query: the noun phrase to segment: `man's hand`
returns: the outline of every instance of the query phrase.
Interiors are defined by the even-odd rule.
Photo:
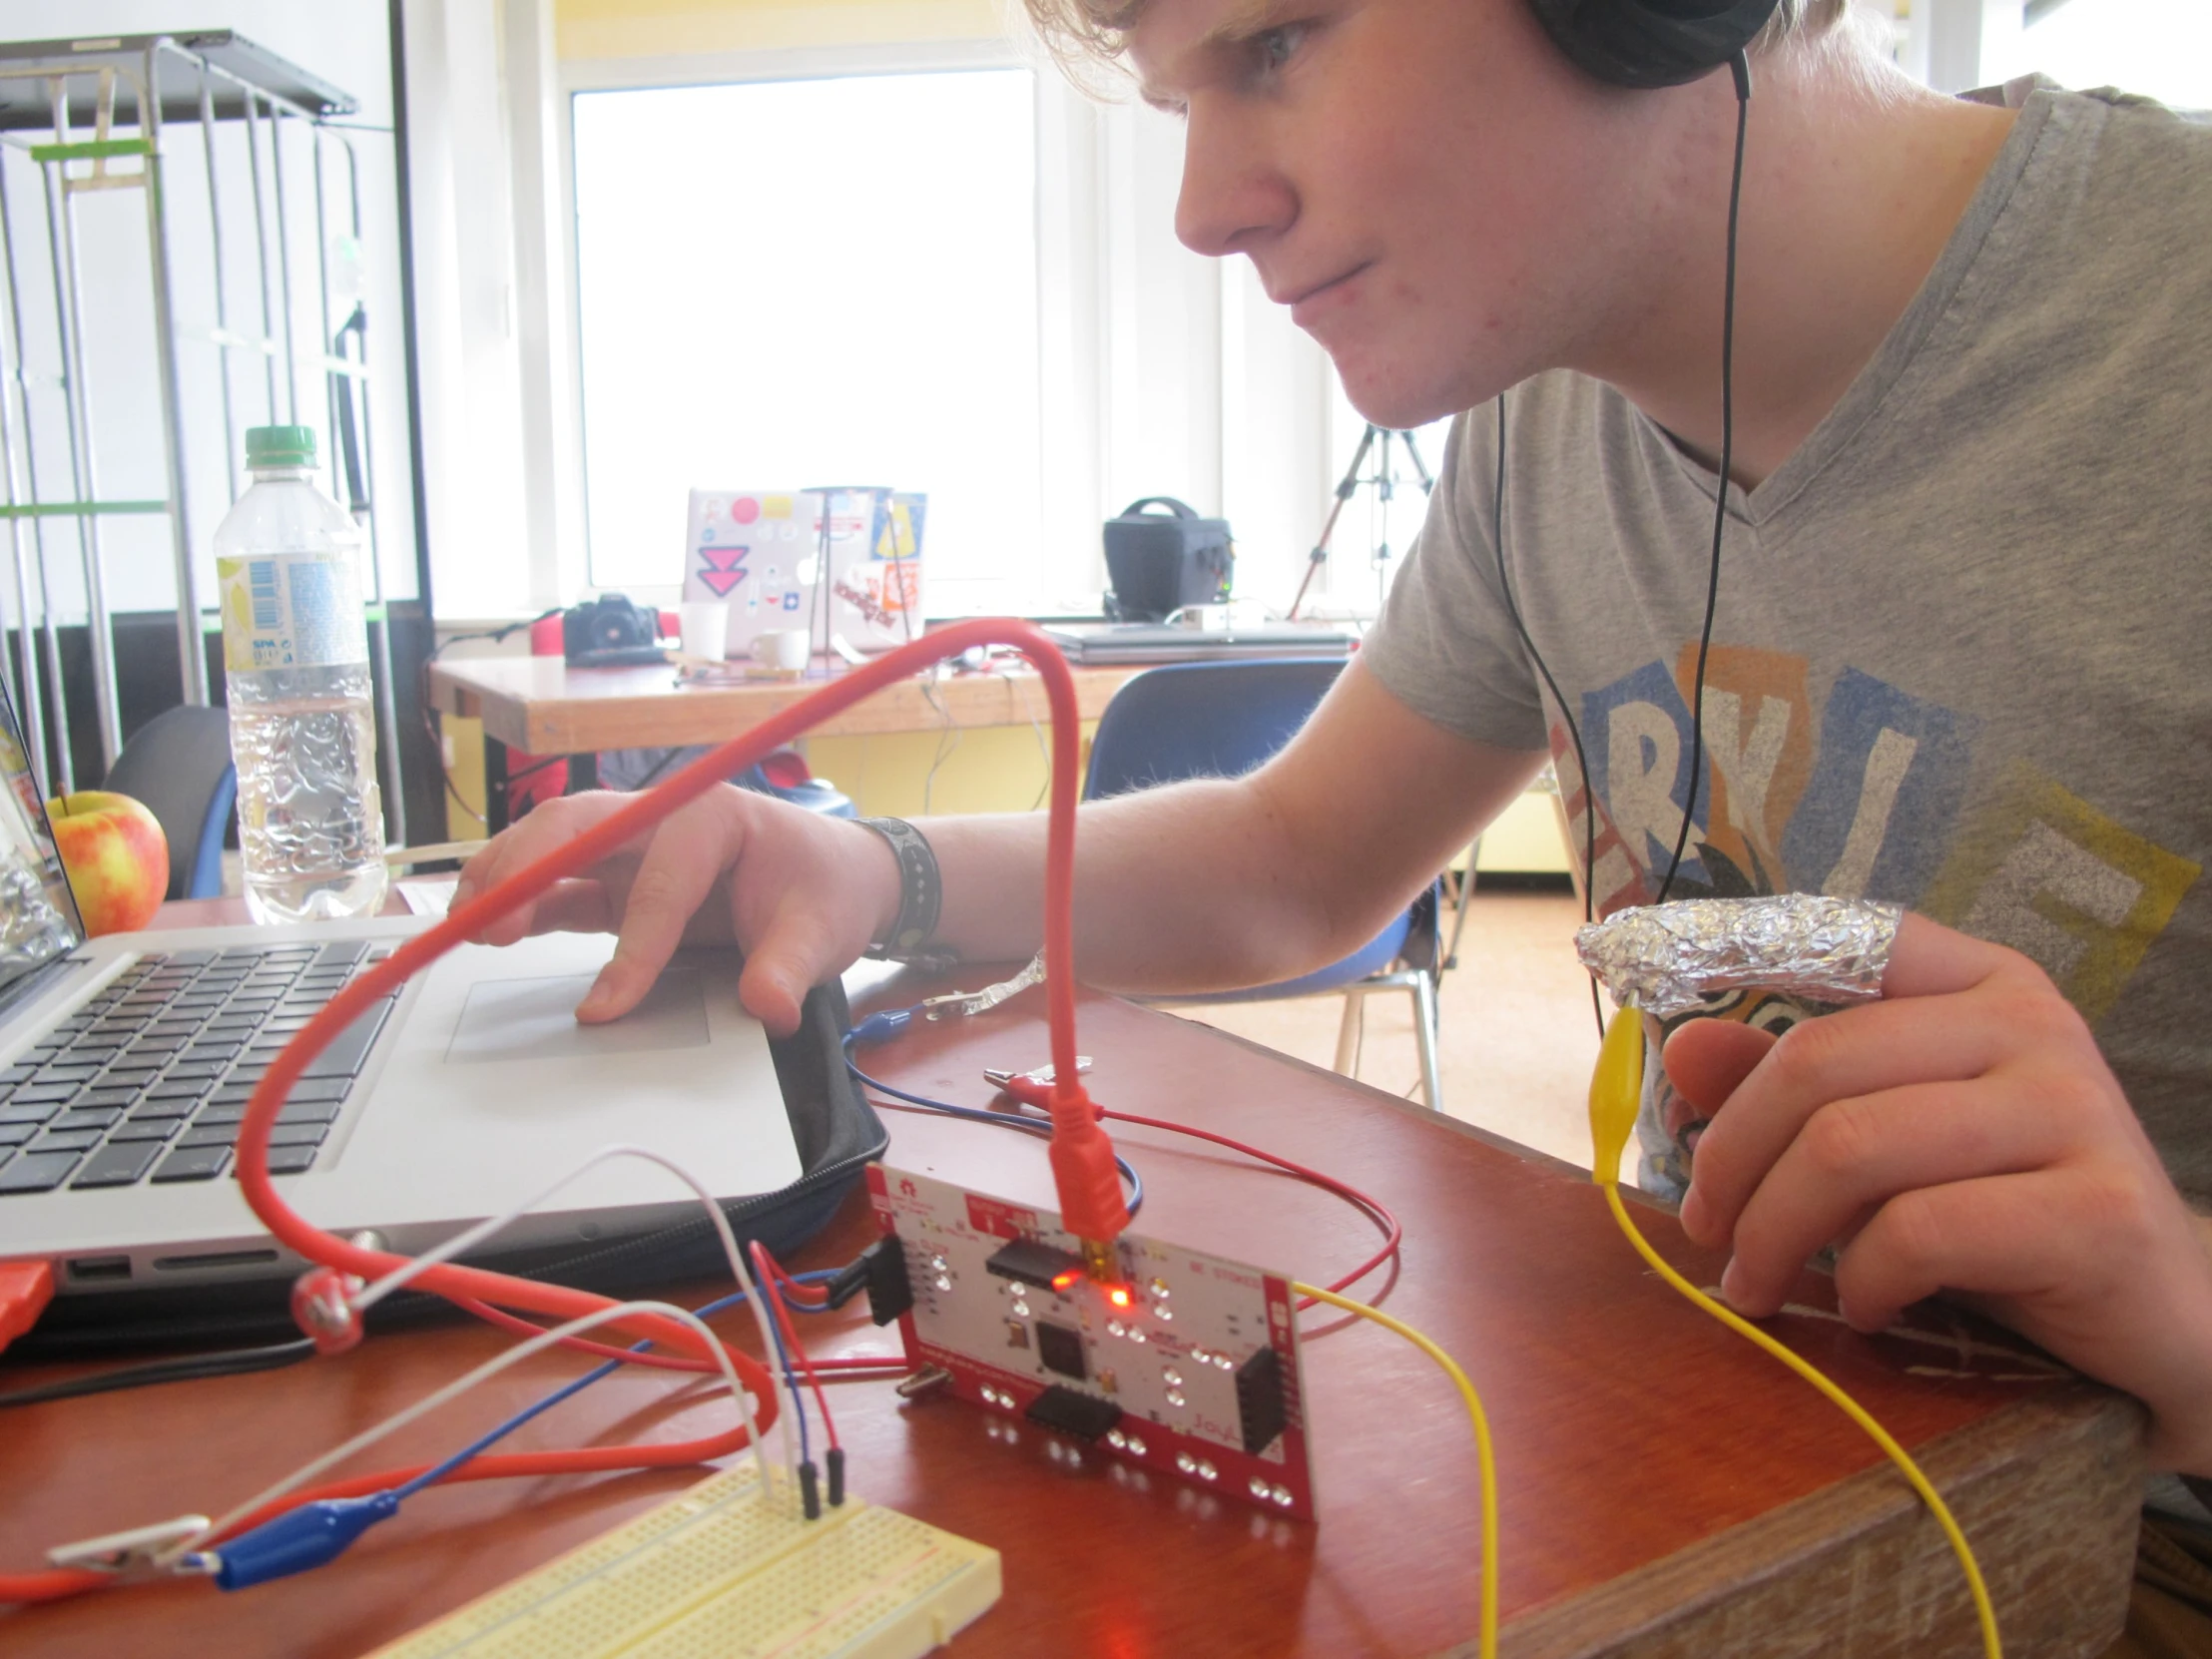
[[[739,989],[743,1005],[777,1035],[795,1030],[807,989],[853,961],[898,912],[899,881],[895,859],[880,835],[851,822],[829,819],[754,793],[722,785],[681,810],[582,877],[557,883],[486,930],[482,942],[506,945],[528,934],[552,931],[618,931],[615,953],[575,1012],[585,1023],[612,1020],[636,1007],[680,943],[735,942],[748,954]],[[473,856],[460,874],[455,908],[623,809],[636,798],[602,791],[548,802]]]
[[[1775,1314],[1809,1257],[1830,1243],[1842,1247],[1835,1278],[1844,1318],[1866,1333],[1886,1328],[1909,1303],[1943,1291],[2021,1333],[2080,1370],[2142,1398],[2154,1413],[2150,1453],[2159,1466],[2212,1474],[2212,1256],[2080,1017],[2028,958],[1910,915],[1899,933],[1881,1000],[1802,1023],[1780,1037],[1717,1020],[1694,1020],[1673,1033],[1663,1056],[1674,1087],[1713,1117],[1697,1146],[1681,1223],[1695,1242],[1735,1252],[1722,1281],[1730,1302],[1754,1319]]]

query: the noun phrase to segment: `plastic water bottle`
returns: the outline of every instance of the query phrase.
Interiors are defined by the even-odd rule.
[[[226,677],[248,905],[258,922],[325,920],[376,912],[387,886],[365,622],[358,570],[359,532],[352,518],[314,485],[315,434],[305,426],[268,426],[246,432],[246,458],[255,481],[217,528],[215,543],[224,630]]]

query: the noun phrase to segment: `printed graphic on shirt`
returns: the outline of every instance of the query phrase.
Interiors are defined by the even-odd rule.
[[[1877,897],[1915,905],[1941,858],[1965,795],[1974,721],[1847,667],[1829,694],[1814,777],[1783,837],[1783,862],[1798,889],[1852,898]]]
[[[1703,708],[1704,742],[1711,802],[1702,856],[1712,867],[1714,892],[1756,896],[1780,890],[1783,831],[1813,772],[1813,723],[1805,659],[1756,649],[1716,646],[1709,652]],[[1691,642],[1676,663],[1677,686],[1695,687],[1697,647]]]
[[[1681,831],[1691,773],[1692,711],[1663,665],[1653,662],[1613,685],[1584,697],[1580,718],[1594,784],[1629,858],[1645,869],[1666,869]],[[1702,790],[1677,879],[1705,886],[1711,883],[1699,852],[1708,802]]]
[[[1621,838],[1602,803],[1595,804],[1595,826],[1586,821],[1593,805],[1575,761],[1571,739],[1564,724],[1549,729],[1549,740],[1571,847],[1570,857],[1595,874],[1587,882],[1594,897],[1594,912],[1606,916],[1615,910],[1648,901],[1642,869],[1629,857]]]
[[[1936,920],[2013,948],[2035,960],[2092,1026],[2113,1006],[2153,940],[2165,927],[2202,867],[2129,830],[2023,762],[2009,768],[1996,797],[1968,822],[1919,907]]]
[[[2130,830],[2029,766],[2015,763],[1967,814],[1972,749],[1982,722],[1846,667],[1833,682],[1816,723],[1805,658],[1719,645],[1709,653],[1704,703],[1704,778],[1673,896],[1753,896],[1798,889],[1897,901],[1964,931],[2017,949],[2036,961],[2092,1025],[2109,1011],[2202,868]],[[1579,716],[1595,790],[1594,897],[1599,914],[1653,901],[1679,832],[1688,792],[1696,644],[1690,643],[1670,673],[1656,661],[1583,698]],[[1639,1125],[1646,1190],[1680,1193],[1705,1117],[1668,1085],[1654,1048]],[[1695,1017],[1721,1017],[1780,1032],[1828,1009],[1757,991],[1722,998]],[[1591,806],[1563,723],[1551,730],[1551,747],[1578,862]]]

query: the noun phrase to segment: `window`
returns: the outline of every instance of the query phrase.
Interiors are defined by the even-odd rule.
[[[2001,72],[2005,77],[2033,69],[2073,89],[2111,86],[2154,98],[2176,109],[2212,110],[2212,8],[2197,0],[2027,0],[2026,25]]]
[[[601,588],[664,588],[680,578],[688,490],[878,483],[927,493],[926,548],[932,588],[1000,577],[1034,560],[1040,532],[1036,79],[1027,68],[577,92],[572,111],[589,578]]]

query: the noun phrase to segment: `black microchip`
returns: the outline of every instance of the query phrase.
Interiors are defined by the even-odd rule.
[[[1076,1330],[1040,1320],[1035,1326],[1036,1348],[1042,1364],[1051,1371],[1080,1381],[1087,1377],[1087,1366],[1082,1337]]]
[[[1123,1415],[1122,1408],[1108,1400],[1054,1383],[1033,1400],[1025,1413],[1029,1419],[1041,1425],[1065,1431],[1087,1440],[1096,1440],[1119,1421]]]
[[[1080,1256],[1028,1239],[1016,1239],[992,1255],[985,1264],[990,1273],[1024,1284],[1046,1289],[1054,1288],[1054,1280],[1072,1272],[1079,1276],[1084,1272]]]
[[[1258,1454],[1280,1434],[1287,1424],[1287,1410],[1280,1360],[1274,1348],[1261,1348],[1248,1358],[1236,1371],[1236,1387],[1244,1445],[1248,1454]]]

